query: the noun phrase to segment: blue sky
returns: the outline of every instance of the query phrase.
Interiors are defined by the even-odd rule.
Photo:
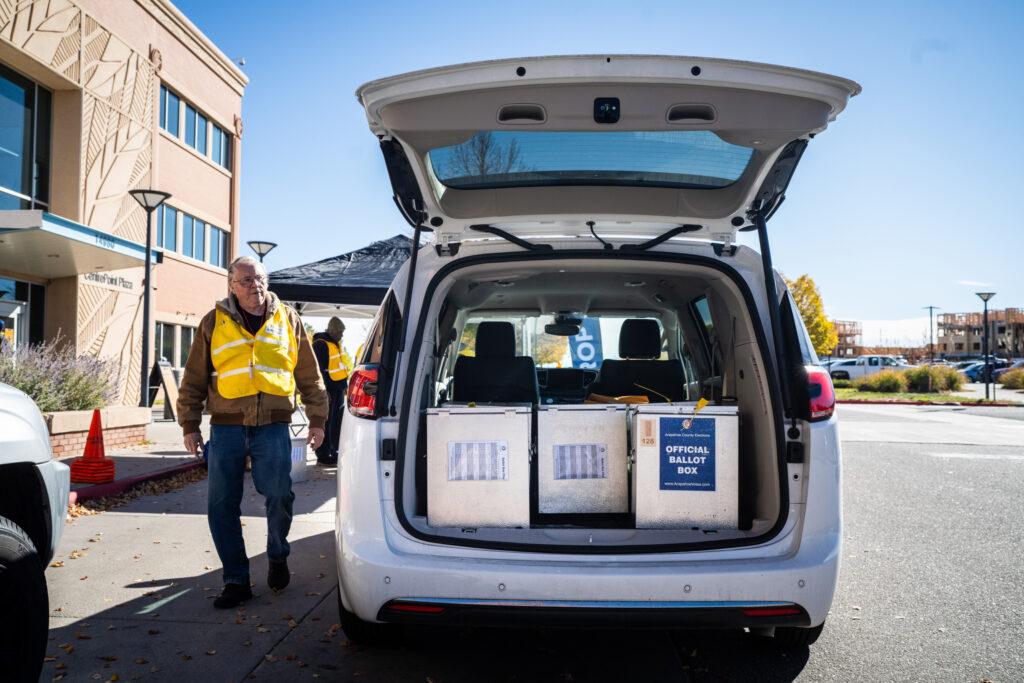
[[[775,264],[790,277],[807,272],[819,283],[829,315],[846,319],[919,321],[929,303],[951,312],[981,308],[973,292],[988,288],[998,293],[992,305],[1024,307],[1024,222],[1017,200],[1024,192],[1023,155],[1024,59],[1018,45],[1024,24],[1024,3],[858,3],[836,8],[821,2],[754,3],[484,2],[299,2],[178,0],[177,4],[230,58],[244,57],[250,82],[244,100],[241,239],[270,239],[281,244],[267,259],[271,270],[330,256],[408,230],[393,206],[383,161],[352,93],[364,81],[405,71],[467,61],[545,54],[614,53],[678,54],[753,60],[824,71],[859,81],[865,90],[826,133],[812,142],[790,188],[788,200],[770,224]],[[914,322],[902,323],[910,331],[890,334],[919,341]]]

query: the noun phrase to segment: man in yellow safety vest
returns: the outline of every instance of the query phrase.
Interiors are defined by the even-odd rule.
[[[197,455],[204,445],[200,429],[204,408],[210,415],[210,437],[208,447],[208,521],[215,546],[223,566],[224,589],[214,602],[216,608],[233,608],[251,598],[249,567],[240,520],[246,455],[252,460],[252,477],[257,491],[265,497],[267,520],[268,587],[281,591],[289,582],[287,535],[292,522],[294,494],[291,488],[291,437],[289,428],[295,407],[294,393],[298,389],[309,421],[307,443],[316,449],[323,442],[328,400],[310,342],[298,313],[281,302],[268,289],[268,279],[263,264],[250,257],[238,257],[228,267],[229,295],[200,321],[181,380],[177,409],[187,451]]]
[[[343,322],[337,317],[331,317],[328,323],[326,332],[316,333],[313,338],[313,348],[328,395],[329,410],[324,441],[316,451],[318,463],[324,465],[337,465],[341,425],[346,397],[347,381],[352,369],[352,361],[341,345],[345,328]]]

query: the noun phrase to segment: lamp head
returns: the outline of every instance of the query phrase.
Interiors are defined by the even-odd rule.
[[[149,189],[135,189],[128,192],[147,212],[153,211],[171,196],[169,193],[157,190]]]
[[[988,302],[991,298],[995,296],[995,292],[977,292],[976,295],[984,302]]]
[[[267,241],[253,240],[246,242],[261,259],[278,245],[275,243]]]

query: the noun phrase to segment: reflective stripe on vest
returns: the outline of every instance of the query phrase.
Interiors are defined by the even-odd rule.
[[[341,381],[346,379],[351,369],[351,361],[339,345],[331,341],[321,338],[316,340],[325,344],[328,350],[328,367],[327,369],[329,378],[334,381]]]
[[[217,391],[223,397],[229,399],[255,395],[260,392],[282,396],[291,396],[295,390],[294,370],[297,362],[297,345],[293,329],[288,323],[288,318],[283,306],[279,306],[253,336],[224,311],[218,308],[211,340],[211,358],[217,378]]]

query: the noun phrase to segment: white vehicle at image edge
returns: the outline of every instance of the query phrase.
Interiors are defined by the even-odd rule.
[[[47,640],[49,611],[47,589],[44,570],[52,558],[64,528],[70,485],[70,471],[65,464],[53,461],[47,427],[37,406],[26,394],[0,382],[0,529],[0,603],[2,610],[0,621],[0,677],[12,681],[37,680],[42,667]]]
[[[383,301],[349,383],[337,478],[336,542],[341,623],[350,639],[368,642],[388,638],[392,624],[660,625],[699,628],[744,628],[788,646],[807,646],[819,636],[833,599],[841,558],[841,459],[831,380],[819,363],[784,283],[772,268],[766,223],[778,208],[805,147],[835,119],[861,88],[853,81],[808,71],[734,61],[679,57],[579,56],[494,61],[427,70],[366,83],[356,93],[382,149],[398,208],[419,237],[431,231],[434,239],[415,250]],[[601,335],[601,362],[582,363],[577,344]],[[736,245],[738,231],[757,230],[760,250]],[[699,446],[671,444],[709,435]]]
[[[904,370],[913,367],[896,356],[880,355],[862,355],[855,358],[835,362],[828,367],[832,379],[856,379],[875,374],[884,370]]]

